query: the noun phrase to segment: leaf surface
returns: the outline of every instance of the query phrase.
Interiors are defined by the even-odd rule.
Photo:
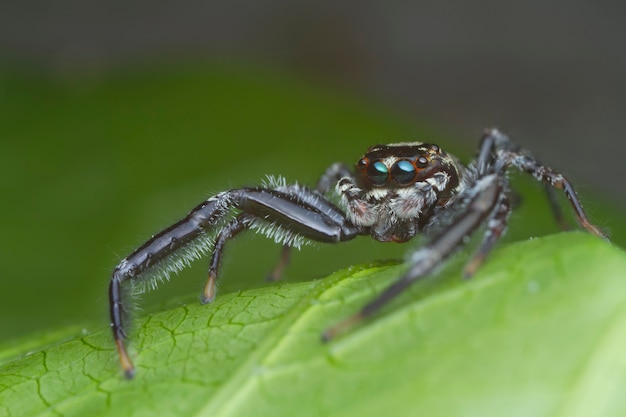
[[[619,389],[626,385],[626,361],[623,354],[623,342],[626,338],[626,288],[623,284],[626,256],[621,250],[584,233],[566,233],[510,244],[497,249],[473,280],[464,283],[459,274],[466,255],[460,254],[436,276],[415,285],[375,318],[329,344],[320,343],[320,333],[329,325],[355,311],[403,272],[405,265],[384,263],[349,267],[320,280],[291,284],[287,283],[218,296],[213,305],[184,304],[153,314],[137,315],[129,342],[138,370],[135,380],[123,380],[108,328],[76,336],[22,356],[6,359],[0,366],[0,416],[90,415],[141,416],[241,416],[248,415],[297,416],[337,415],[342,416],[418,415],[441,416],[620,416],[626,408],[626,400]]]

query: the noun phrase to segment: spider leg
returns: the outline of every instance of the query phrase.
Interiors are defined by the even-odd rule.
[[[578,198],[572,185],[569,180],[559,173],[553,171],[549,168],[538,164],[534,161],[530,159],[525,159],[516,165],[520,169],[531,174],[540,180],[548,183],[554,187],[563,191],[575,212],[578,221],[581,226],[589,232],[608,241],[608,237],[596,226],[590,222],[586,213],[583,208],[582,204]]]
[[[290,261],[291,255],[291,246],[287,245],[283,245],[280,253],[278,261],[270,273],[266,277],[267,282],[273,282],[281,280],[283,275],[284,270],[288,265]]]
[[[572,185],[567,178],[561,174],[542,164],[526,151],[514,145],[510,138],[496,129],[488,129],[485,133],[483,142],[492,142],[497,154],[495,161],[501,160],[503,165],[496,168],[502,170],[506,169],[506,165],[513,165],[521,171],[531,174],[536,179],[563,191],[574,211],[581,226],[589,232],[604,239],[608,239],[604,233],[596,226],[591,223],[583,208],[582,204],[578,198]],[[556,203],[551,203],[555,213]],[[556,215],[558,221],[560,215]]]
[[[135,369],[124,344],[126,336],[123,325],[124,308],[121,284],[127,281],[139,281],[152,271],[175,272],[209,249],[204,243],[197,246],[199,241],[205,239],[207,234],[217,226],[232,209],[237,209],[249,215],[243,215],[226,226],[222,237],[218,239],[220,247],[214,260],[218,266],[222,247],[227,240],[247,227],[252,218],[262,219],[283,229],[291,236],[301,236],[305,238],[322,242],[335,243],[352,239],[364,231],[361,227],[353,225],[338,208],[318,194],[297,186],[286,186],[283,191],[264,188],[242,188],[221,193],[207,200],[192,210],[185,218],[155,235],[127,257],[114,269],[109,286],[109,306],[111,327],[122,367],[127,378],[133,378]],[[203,295],[208,301],[214,294],[214,280],[210,279],[211,272]]]
[[[516,144],[506,135],[496,129],[486,129],[483,135],[479,149],[479,154],[476,160],[476,166],[479,172],[484,172],[490,169],[496,162],[497,157],[496,152],[498,148],[501,148],[509,154],[513,154],[531,159],[535,161],[537,166],[541,164],[533,157],[529,151],[522,148]],[[549,204],[554,218],[556,222],[562,230],[569,230],[570,227],[565,220],[556,195],[552,186],[546,182],[544,187]]]
[[[550,184],[544,183],[544,187],[553,217],[560,229],[564,231],[571,230],[571,226],[567,222],[559,204],[555,190]]]
[[[320,177],[316,186],[316,191],[321,194],[324,195],[335,188],[336,185],[339,180],[345,177],[352,177],[352,174],[348,166],[342,163],[335,163],[327,168],[323,175]]]
[[[341,210],[331,202],[325,199],[319,191],[311,191],[296,185],[279,187],[276,192],[285,193],[296,199],[292,202],[293,207],[285,210],[290,215],[285,218],[276,218],[272,215],[260,216],[252,210],[255,215],[248,227],[253,227],[283,243],[280,259],[267,278],[270,281],[279,280],[285,267],[289,261],[292,246],[299,247],[300,238],[316,241],[334,243],[348,240],[365,233],[363,228],[357,225],[353,225]],[[329,227],[341,231],[341,236],[327,236],[319,233],[318,228],[324,229]],[[315,217],[315,224],[304,228],[307,218],[311,216]],[[302,217],[292,216],[303,208],[307,208]],[[263,226],[263,221],[267,222],[269,227]]]
[[[201,298],[201,304],[207,304],[214,300],[216,293],[216,285],[218,270],[220,266],[224,248],[226,241],[233,238],[243,231],[249,228],[250,224],[254,217],[247,213],[243,213],[231,220],[227,225],[222,228],[216,238],[214,245],[209,268],[207,281],[204,288]]]
[[[359,312],[324,331],[322,337],[322,341],[329,341],[364,319],[368,318],[393,299],[413,283],[425,277],[453,253],[457,247],[463,243],[464,239],[472,234],[490,214],[496,206],[504,190],[503,180],[495,174],[490,174],[478,180],[476,184],[476,193],[467,205],[464,211],[450,224],[438,233],[429,243],[414,254],[410,260],[411,264],[410,268],[402,277],[392,284],[377,297],[362,308]]]
[[[481,245],[466,265],[463,274],[464,278],[471,278],[480,267],[487,256],[499,239],[501,238],[505,231],[511,211],[511,205],[509,200],[505,193],[500,193],[500,197],[495,209],[487,223],[487,228]]]
[[[123,341],[127,336],[122,325],[122,318],[124,311],[121,299],[121,280],[117,279],[111,279],[109,286],[109,292],[111,325],[117,350],[121,365],[127,379],[133,378],[135,371],[134,367]]]
[[[316,192],[322,195],[325,195],[334,188],[339,180],[344,177],[351,177],[352,174],[348,166],[342,163],[335,163],[328,167],[319,179],[315,189]],[[278,262],[266,278],[267,281],[277,281],[281,280],[284,270],[290,261],[291,255],[291,246],[287,245],[283,245]]]
[[[226,193],[221,193],[195,207],[185,218],[155,235],[123,260],[114,270],[109,285],[109,298],[110,324],[118,353],[126,378],[131,379],[134,375],[135,369],[124,343],[126,336],[123,326],[124,307],[121,284],[126,281],[138,279],[141,275],[179,249],[186,246],[199,237],[205,228],[214,223],[226,213],[232,203]]]

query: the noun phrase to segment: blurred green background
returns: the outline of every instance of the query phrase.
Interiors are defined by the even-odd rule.
[[[116,2],[80,4],[62,1],[51,6],[31,7],[14,0],[0,4],[0,303],[0,342],[54,327],[108,325],[106,286],[113,266],[148,237],[183,216],[200,201],[223,189],[258,183],[269,173],[312,185],[327,166],[336,161],[354,163],[368,146],[381,142],[420,140],[437,142],[466,161],[473,155],[482,128],[496,124],[553,166],[571,175],[592,218],[612,232],[613,240],[623,245],[624,172],[622,135],[624,99],[622,14],[600,4],[527,2],[504,7],[487,2],[446,4],[419,2],[402,5],[373,5],[275,1],[262,5],[200,2],[182,6],[156,1],[148,8]],[[294,256],[287,280],[310,280],[356,262],[388,258],[401,259],[409,247],[360,239],[345,245],[306,247]],[[277,259],[280,248],[261,237],[243,236],[227,248],[220,292],[265,285],[264,276]],[[513,216],[508,240],[555,232],[540,186],[520,178],[524,204]],[[176,295],[196,299],[204,282],[208,260],[204,260],[145,297],[142,306],[152,310]]]
[[[107,325],[107,286],[112,268],[146,238],[185,215],[190,208],[220,190],[261,183],[266,174],[283,175],[290,181],[314,184],[319,174],[334,161],[355,162],[369,145],[381,142],[419,139],[438,142],[467,161],[475,149],[461,146],[447,135],[435,133],[427,124],[396,115],[393,111],[275,71],[215,62],[197,62],[184,65],[153,64],[117,70],[95,77],[65,77],[23,68],[2,72],[2,88],[0,164],[2,168],[2,236],[0,250],[2,277],[0,284],[0,324],[3,341],[33,331],[77,325],[101,327]],[[353,263],[388,258],[401,259],[410,246],[377,243],[364,238],[348,244],[333,246],[315,245],[295,254],[285,277],[291,281],[318,278]],[[220,292],[266,285],[263,279],[278,257],[280,247],[260,236],[244,236],[227,247]],[[520,178],[524,203],[514,216],[508,239],[525,238],[556,231],[540,187],[531,180]],[[206,258],[147,296],[141,305],[153,310],[174,296],[186,295],[190,301],[196,299],[204,283],[208,262]],[[620,237],[619,226],[610,222],[618,216],[606,212],[608,206],[585,194],[585,201],[602,226],[608,226]]]
[[[0,160],[2,168],[3,224],[1,255],[3,268],[0,313],[3,338],[46,327],[93,321],[106,325],[107,282],[116,263],[152,234],[181,217],[202,200],[223,189],[262,182],[266,174],[284,175],[289,179],[313,184],[324,168],[336,160],[354,161],[369,144],[390,138],[415,137],[415,127],[396,118],[380,116],[386,111],[266,71],[212,63],[198,63],[191,65],[143,67],[116,71],[96,78],[70,79],[25,70],[2,73],[3,89]],[[278,257],[279,247],[260,239],[245,238],[228,248],[222,291],[264,284],[264,277]],[[294,267],[287,275],[305,279],[324,275],[352,262],[381,256],[380,246],[345,260],[341,251],[323,255],[316,250],[304,260],[294,257]],[[155,298],[163,301],[177,294],[199,292],[206,276],[208,259],[154,293]]]

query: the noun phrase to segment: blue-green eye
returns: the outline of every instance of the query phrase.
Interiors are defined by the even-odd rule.
[[[416,168],[410,161],[406,160],[398,160],[393,166],[391,170],[391,174],[394,181],[400,185],[409,185],[414,181],[416,173]]]
[[[388,175],[388,168],[382,161],[377,161],[368,166],[367,173],[368,177],[372,184],[377,185],[383,185],[387,181]]]

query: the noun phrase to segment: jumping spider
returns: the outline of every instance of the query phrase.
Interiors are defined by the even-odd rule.
[[[202,303],[210,303],[216,295],[216,280],[225,243],[244,230],[253,229],[273,238],[283,246],[281,258],[272,276],[277,279],[288,260],[290,247],[298,247],[307,240],[331,243],[345,242],[361,235],[368,235],[381,242],[406,242],[421,232],[429,236],[428,243],[411,254],[407,272],[357,313],[325,331],[321,338],[328,341],[356,322],[370,316],[411,284],[429,274],[484,224],[482,242],[464,270],[465,277],[472,276],[505,230],[511,209],[507,172],[510,165],[530,174],[538,180],[564,192],[581,226],[593,234],[606,239],[605,235],[589,221],[569,181],[562,175],[541,164],[527,151],[516,146],[506,135],[495,129],[485,130],[475,161],[465,167],[435,144],[415,142],[372,146],[357,163],[354,173],[344,164],[334,164],[321,177],[315,190],[277,180],[264,187],[247,187],[222,192],[198,205],[183,219],[155,235],[127,257],[114,269],[109,287],[111,327],[122,367],[127,378],[133,378],[135,369],[124,344],[122,284],[127,281],[155,286],[156,277],[164,277],[185,267],[191,260],[212,252],[207,281],[201,299]],[[333,190],[341,197],[340,208],[326,197]],[[546,187],[557,219],[561,219],[550,187]]]

